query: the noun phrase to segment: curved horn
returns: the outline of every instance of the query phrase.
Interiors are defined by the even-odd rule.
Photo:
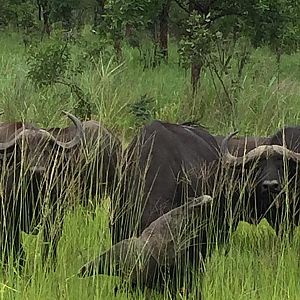
[[[251,160],[255,159],[259,157],[263,154],[265,154],[268,156],[273,154],[274,150],[272,145],[262,145],[255,148],[248,152],[246,155],[238,157],[231,154],[228,148],[228,143],[230,139],[238,133],[238,131],[235,132],[231,134],[222,141],[221,147],[221,151],[223,162],[228,165],[239,165],[243,163],[246,163]]]
[[[285,156],[289,159],[291,159],[298,162],[300,161],[300,153],[295,152],[286,148],[286,147],[278,145],[273,145],[273,148],[274,152],[279,154],[283,156]]]
[[[292,159],[296,161],[300,161],[300,154],[286,148],[286,147],[278,145],[261,145],[248,152],[244,157],[245,158],[241,157],[241,162],[244,159],[245,162],[256,159],[259,157],[263,156],[268,157],[275,154],[279,154],[279,155],[287,157],[288,159]]]
[[[10,140],[6,142],[1,142],[0,145],[0,150],[5,150],[10,148],[14,146],[18,139],[24,135],[26,131],[30,130],[28,129],[26,129],[23,124],[22,128],[19,128],[16,132],[15,137]]]
[[[227,164],[231,165],[235,163],[239,160],[239,157],[237,157],[231,154],[228,148],[228,143],[230,139],[238,133],[238,131],[236,131],[232,133],[224,139],[223,140],[220,149],[221,154],[222,158],[223,161]]]
[[[71,141],[67,142],[63,142],[58,140],[49,132],[45,130],[41,129],[38,131],[42,133],[59,146],[65,149],[69,149],[75,146],[80,142],[83,141],[84,144],[85,142],[85,136],[83,127],[81,121],[76,117],[72,114],[68,112],[64,111],[61,111],[70,118],[74,124],[76,128],[76,133],[74,137]]]
[[[286,147],[278,145],[262,145],[255,148],[250,151],[245,155],[240,157],[236,157],[229,152],[228,145],[229,140],[238,132],[234,132],[224,139],[221,145],[221,150],[222,158],[224,163],[230,165],[236,164],[237,165],[256,159],[262,156],[270,156],[276,154],[276,153],[280,155],[285,156],[289,159],[292,159],[296,161],[300,161],[300,154],[286,148]]]

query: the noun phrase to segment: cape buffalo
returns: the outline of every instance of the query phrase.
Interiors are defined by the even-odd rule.
[[[215,138],[204,129],[192,126],[173,124],[155,121],[144,127],[128,148],[127,157],[124,168],[123,177],[120,183],[120,196],[112,201],[111,231],[113,244],[117,243],[135,236],[139,236],[151,223],[169,211],[184,204],[188,198],[196,198],[204,194],[212,195],[214,201],[210,234],[206,236],[200,235],[191,237],[191,246],[186,252],[187,259],[183,259],[178,266],[178,270],[188,269],[184,276],[175,270],[175,277],[179,276],[180,280],[187,276],[192,276],[192,270],[202,265],[202,257],[206,256],[208,251],[214,249],[215,242],[223,242],[227,240],[230,229],[235,227],[241,217],[242,205],[239,204],[239,196],[235,197],[234,192],[240,187],[229,173],[227,178],[222,167],[219,147]],[[231,185],[236,185],[232,193]],[[178,284],[177,280],[171,284]]]
[[[61,130],[55,129],[47,130],[36,128],[20,128],[7,141],[0,143],[0,153],[13,153],[9,158],[9,163],[3,178],[4,191],[1,206],[1,248],[5,262],[11,252],[15,258],[20,257],[20,266],[23,262],[23,250],[20,239],[21,230],[30,233],[40,223],[44,225],[43,230],[45,245],[43,249],[43,261],[51,254],[52,258],[56,257],[57,244],[61,234],[64,210],[70,203],[73,197],[79,198],[97,193],[98,186],[111,185],[116,172],[119,141],[96,121],[82,122],[71,114],[65,112],[75,125]]]
[[[299,173],[300,149],[299,145],[300,137],[300,131],[299,127],[288,127],[277,132],[276,134],[269,138],[268,145],[262,145],[255,148],[250,151],[244,156],[237,157],[231,154],[228,148],[228,142],[234,134],[232,134],[223,141],[222,148],[224,162],[229,166],[238,166],[243,165],[245,169],[252,169],[252,175],[255,179],[252,189],[251,206],[253,210],[254,217],[257,221],[264,217],[278,230],[280,224],[287,215],[283,208],[286,207],[285,200],[287,195],[289,199],[288,205],[294,220],[299,211],[299,205],[296,200],[299,193]]]
[[[223,162],[222,155],[226,156],[228,151],[222,154],[219,146],[225,143],[227,149],[236,150],[243,155],[257,146],[268,142],[268,138],[245,137],[232,140],[221,136],[213,136],[205,129],[201,127],[179,124],[171,124],[158,121],[144,127],[128,148],[128,157],[124,169],[125,169],[121,194],[119,198],[113,201],[112,218],[112,235],[114,243],[130,237],[134,232],[139,233],[153,221],[164,213],[182,204],[185,197],[195,197],[207,192],[213,192],[217,181],[221,191],[222,185],[226,185],[225,177],[236,185],[235,190],[239,188],[232,178],[239,178],[239,172],[230,178],[232,171],[224,175],[225,170],[221,171]]]
[[[79,274],[81,276],[89,276],[97,274],[104,274],[117,275],[124,278],[134,285],[145,286],[152,288],[156,287],[161,291],[168,283],[168,276],[176,274],[171,270],[178,268],[178,262],[184,258],[185,252],[191,245],[192,237],[201,234],[202,231],[206,231],[212,204],[212,198],[206,195],[192,200],[177,208],[171,210],[152,222],[142,233],[139,237],[134,237],[122,241],[116,244],[110,249],[94,260],[88,263],[81,268]],[[111,265],[111,270],[108,269]]]
[[[179,206],[184,203],[184,184],[185,173],[199,165],[212,162],[219,159],[219,148],[215,139],[205,129],[191,126],[166,123],[158,121],[154,121],[142,129],[140,134],[136,137],[128,148],[127,155],[127,159],[124,168],[123,177],[120,187],[120,196],[112,201],[112,232],[113,244],[128,238],[135,234],[140,234],[149,224],[168,211]]]

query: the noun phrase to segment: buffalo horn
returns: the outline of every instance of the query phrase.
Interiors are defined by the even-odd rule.
[[[29,129],[25,129],[24,126],[21,128],[20,128],[17,130],[15,135],[14,138],[6,142],[0,142],[0,150],[5,150],[10,148],[15,145],[16,141],[21,137],[28,131],[30,131]]]
[[[67,115],[72,121],[77,129],[74,137],[71,141],[67,142],[58,141],[51,133],[45,130],[41,129],[39,131],[41,132],[51,140],[57,144],[59,146],[65,149],[69,149],[75,146],[80,142],[85,142],[85,136],[81,121],[76,117],[72,114],[68,112],[64,111],[63,110],[63,114]]]
[[[237,134],[237,132],[234,132],[224,139],[221,145],[221,152],[222,158],[224,163],[228,165],[238,165],[249,162],[249,161],[257,159],[263,155],[268,157],[272,155],[277,154],[281,155],[287,158],[287,159],[291,159],[295,161],[300,161],[300,154],[286,148],[286,147],[278,145],[262,145],[255,148],[250,151],[245,155],[240,157],[235,156],[231,154],[228,148],[228,143],[231,138]]]
[[[298,153],[288,149],[285,147],[278,145],[273,145],[274,152],[293,160],[299,162],[300,160],[300,153]]]
[[[61,147],[67,149],[74,147],[76,145],[81,141],[85,141],[84,131],[81,123],[80,120],[70,113],[63,111],[63,113],[69,117],[72,121],[77,129],[74,137],[71,141],[67,142],[58,141],[52,134],[45,130],[41,129],[40,128],[38,132],[43,134],[43,135],[47,137]],[[9,140],[10,141],[0,143],[0,150],[5,150],[14,146],[17,141],[24,135],[25,135],[33,130],[29,129],[25,129],[24,126],[18,130],[15,135],[13,139]]]

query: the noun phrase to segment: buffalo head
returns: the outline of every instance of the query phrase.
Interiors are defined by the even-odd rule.
[[[2,157],[8,157],[15,153],[18,158],[14,161],[18,166],[22,165],[26,171],[36,175],[45,173],[45,171],[49,169],[54,162],[60,159],[57,155],[62,151],[71,149],[80,143],[84,143],[84,132],[80,120],[70,113],[64,112],[72,121],[76,128],[76,133],[71,141],[65,142],[60,141],[48,131],[37,128],[27,128],[23,126],[17,130],[13,136],[8,141],[0,143],[0,153]]]
[[[291,172],[291,165],[297,165],[300,160],[300,153],[295,152],[287,148],[285,144],[281,145],[267,144],[269,145],[261,145],[248,152],[243,156],[237,157],[231,154],[228,149],[228,141],[238,132],[235,132],[224,139],[221,147],[222,159],[224,164],[228,166],[233,166],[236,168],[242,167],[243,171],[251,171],[249,176],[253,176],[253,180],[248,181],[247,189],[252,188],[249,194],[254,194],[255,202],[250,204],[256,212],[256,217],[262,217],[276,204],[277,209],[280,206],[281,202],[279,197],[285,192],[285,184],[291,182],[294,175]],[[248,185],[250,181],[252,184]]]

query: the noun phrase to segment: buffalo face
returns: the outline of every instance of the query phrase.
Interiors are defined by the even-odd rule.
[[[257,188],[258,192],[264,195],[276,195],[280,193],[282,189],[284,174],[284,159],[281,155],[275,154],[273,157],[265,158],[258,162],[257,167],[257,175],[258,179]]]
[[[243,174],[248,174],[245,177],[246,183],[245,183],[250,195],[250,209],[254,210],[257,218],[259,219],[265,216],[274,206],[278,207],[282,205],[283,201],[279,201],[286,190],[285,187],[287,182],[289,186],[293,179],[297,165],[300,160],[300,154],[288,149],[284,146],[276,145],[262,145],[255,148],[243,156],[237,157],[231,154],[228,149],[228,141],[237,133],[233,133],[224,140],[221,147],[222,158],[223,162],[226,166],[233,167],[237,170],[242,170]],[[252,178],[250,181],[247,176]]]

